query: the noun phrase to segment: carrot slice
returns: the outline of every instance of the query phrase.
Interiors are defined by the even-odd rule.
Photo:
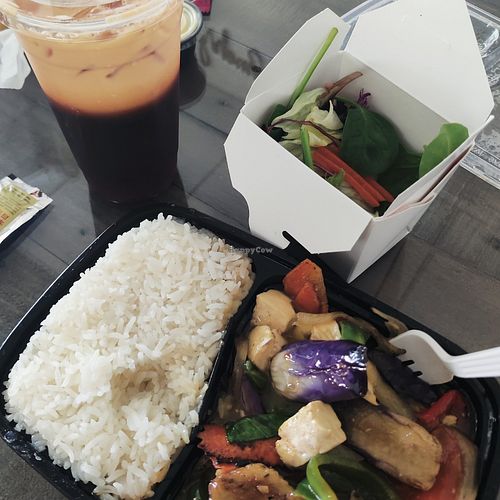
[[[374,179],[371,177],[366,177],[365,180],[384,197],[385,200],[392,203],[394,200],[394,196],[381,185]]]
[[[346,163],[333,151],[327,147],[323,147],[319,148],[315,148],[318,154],[323,156],[338,167],[342,168],[348,176],[352,177],[355,181],[367,191],[378,201],[384,201],[384,199],[378,191],[378,190],[374,188],[355,170]]]
[[[209,455],[214,456],[221,461],[242,461],[261,462],[270,465],[278,465],[282,463],[276,450],[275,445],[277,438],[254,441],[245,445],[231,444],[227,439],[226,429],[221,425],[216,425],[210,424],[205,426],[203,431],[197,435],[201,440],[198,446]]]
[[[328,312],[328,301],[322,272],[321,268],[309,259],[305,259],[300,263],[283,278],[284,291],[293,301],[307,282],[312,284],[320,304],[320,308],[319,312]]]
[[[318,296],[312,283],[310,282],[306,282],[301,289],[292,302],[294,309],[298,312],[314,313],[318,313],[322,312],[320,302]]]

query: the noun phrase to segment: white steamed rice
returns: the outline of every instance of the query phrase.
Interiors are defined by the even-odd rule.
[[[117,238],[93,267],[85,271],[64,297],[55,304],[11,371],[4,392],[9,419],[17,423],[16,428],[30,433],[37,450],[46,448],[55,463],[71,470],[74,478],[96,484],[95,493],[103,498],[138,499],[152,495],[151,486],[164,477],[174,456],[188,440],[191,429],[198,423],[198,411],[226,323],[248,292],[253,280],[250,259],[210,233],[159,215],[157,220],[147,221]]]

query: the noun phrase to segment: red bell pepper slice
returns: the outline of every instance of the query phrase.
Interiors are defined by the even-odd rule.
[[[445,416],[450,415],[456,417],[458,423],[467,418],[467,405],[461,393],[457,390],[450,390],[445,393],[431,406],[417,415],[419,422],[426,428],[431,431],[440,425]]]
[[[297,312],[316,313],[321,313],[321,304],[317,293],[316,292],[313,284],[309,282],[306,282],[295,297],[292,302],[293,307]]]
[[[310,259],[305,259],[287,274],[283,279],[284,291],[294,302],[300,292],[305,298],[307,303],[309,303],[308,297],[311,297],[310,288],[312,286],[319,302],[319,310],[309,311],[304,310],[301,312],[306,312],[323,313],[328,312],[328,303],[325,285],[321,268],[314,263]],[[310,284],[303,290],[306,283]],[[309,300],[314,301],[313,297]]]

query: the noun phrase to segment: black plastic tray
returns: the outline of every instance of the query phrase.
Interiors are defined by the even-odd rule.
[[[255,281],[250,292],[229,324],[209,380],[209,386],[200,411],[200,426],[206,422],[216,407],[221,383],[229,374],[234,356],[234,340],[237,333],[248,323],[257,294],[266,288],[279,286],[284,275],[306,256],[315,260],[323,267],[330,304],[374,323],[384,332],[385,328],[382,319],[371,312],[371,307],[375,307],[405,322],[410,327],[424,330],[434,337],[450,354],[463,354],[463,350],[446,339],[388,306],[350,287],[318,260],[310,256],[298,244],[292,244],[285,252],[244,232],[194,210],[164,204],[147,207],[125,217],[101,234],[55,281],[25,315],[11,333],[0,348],[0,393],[11,369],[31,337],[36,332],[52,306],[65,294],[84,270],[92,266],[105,252],[108,245],[124,232],[139,225],[142,220],[155,218],[160,212],[190,222],[196,227],[208,229],[237,248],[253,249],[252,256]],[[494,379],[456,380],[456,385],[468,395],[475,408],[477,416],[476,443],[479,449],[480,463],[480,485],[478,498],[482,500],[495,500],[500,487],[500,431],[499,423],[500,401],[500,387]],[[0,434],[4,441],[22,458],[68,498],[75,500],[97,498],[92,493],[93,485],[75,481],[69,472],[53,464],[46,452],[39,453],[33,448],[29,435],[16,431],[13,424],[6,419],[4,396],[0,394]],[[173,463],[165,479],[155,487],[153,499],[174,499],[179,488],[200,454],[196,447],[195,436],[199,428],[193,429],[191,443],[184,448]]]

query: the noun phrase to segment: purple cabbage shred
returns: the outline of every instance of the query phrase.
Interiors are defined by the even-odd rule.
[[[361,106],[365,108],[368,108],[368,99],[372,94],[369,92],[365,92],[364,89],[361,89],[358,96],[357,103]]]

